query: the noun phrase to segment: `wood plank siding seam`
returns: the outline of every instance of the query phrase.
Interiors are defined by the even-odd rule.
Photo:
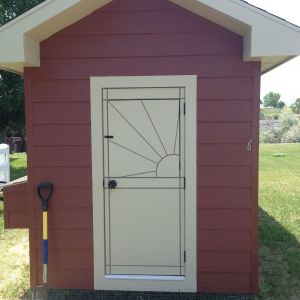
[[[205,102],[211,102],[212,105],[215,102],[219,102],[223,104],[227,102],[228,101],[233,102],[236,104],[243,105],[241,104],[245,105],[245,102],[251,102],[252,104],[252,100],[248,98],[228,99],[219,99],[221,98],[210,99],[198,98],[197,102],[198,100],[199,105],[204,104],[211,104]],[[64,100],[66,101],[59,101],[59,104],[64,105],[86,104],[89,103],[88,100],[82,101],[84,100],[78,101],[79,100],[74,101],[70,101]],[[38,99],[34,99],[33,97],[33,103],[38,104],[54,104],[57,102],[50,100],[46,101],[42,101]]]
[[[90,121],[77,122],[69,123],[65,122],[64,124],[62,121],[55,123],[51,123],[48,121],[47,121],[44,123],[43,124],[40,120],[39,122],[36,122],[34,126],[40,125],[51,126],[58,126],[62,125],[73,126],[79,126],[83,125],[85,126],[89,126],[91,125]],[[252,123],[253,122],[248,121],[242,122],[244,121],[204,121],[198,120],[197,123],[198,125],[207,124],[227,124],[227,125],[231,124],[235,125],[237,124],[248,125]]]
[[[81,57],[77,56],[61,57],[44,57],[43,60],[47,62],[49,61],[50,62],[54,60],[60,61],[61,60],[80,60],[78,61],[85,60],[95,60],[112,59],[110,60],[117,59],[123,60],[130,59],[138,59],[142,58],[147,59],[154,59],[158,58],[161,59],[172,58],[170,59],[176,58],[174,59],[181,58],[204,58],[205,60],[205,57],[214,58],[214,59],[219,58],[223,59],[228,57],[233,58],[239,57],[241,55],[238,55],[230,53],[226,54],[222,53],[222,57],[220,54],[216,53],[217,54],[203,54],[201,55],[197,54],[181,55],[177,54],[171,55],[146,55],[140,56],[136,55],[128,56],[95,56]],[[210,78],[212,77],[207,77]]]
[[[52,38],[73,38],[82,37],[80,36],[89,37],[117,37],[138,36],[148,36],[157,35],[164,36],[171,35],[198,34],[213,33],[220,34],[221,36],[222,33],[233,37],[233,34],[225,30],[204,30],[200,31],[194,30],[184,31],[184,28],[183,31],[165,32],[148,32],[142,33],[138,32],[124,33],[94,33],[78,34],[58,33]]]
[[[238,253],[243,254],[248,254],[250,258],[251,254],[251,251],[243,250],[221,250],[211,249],[209,250],[198,250],[197,252],[200,256],[203,253],[220,254],[228,253],[233,254],[234,254],[234,255]]]
[[[199,185],[196,187],[201,188],[221,188],[219,187],[224,188],[222,187],[227,188],[237,189],[242,188],[249,188],[252,186],[246,186],[248,185],[244,186],[236,185],[235,186],[231,185],[222,186],[210,185]]]
[[[68,83],[79,82],[84,83],[89,85],[90,80],[85,78],[69,79],[71,78],[60,79],[50,78],[52,79],[36,78],[32,80],[32,84],[39,83],[54,83],[58,84],[62,82],[70,82]],[[216,76],[218,75],[211,77],[210,75],[209,77],[201,76],[201,74],[197,74],[198,82],[202,80],[213,80],[234,79],[238,80],[242,79],[242,80],[246,79],[250,80],[252,85],[253,80],[253,76],[249,75],[245,75],[237,76],[239,75],[221,76]],[[254,99],[250,97],[246,98],[251,101]],[[220,98],[220,100],[224,99],[225,98]],[[253,93],[251,93],[251,94],[253,98]],[[74,88],[76,87],[75,85]]]
[[[158,56],[153,55],[135,56],[137,55],[131,56],[115,56],[103,57],[99,56],[87,57],[88,56],[80,57],[63,57],[43,58],[44,63],[52,62],[54,59],[59,61],[64,60],[75,60],[80,62],[83,61],[93,61],[98,60],[100,61],[105,59],[112,60],[117,59],[115,60],[121,59],[119,60],[135,59],[139,60],[141,58],[148,59],[155,58],[168,59],[172,60],[175,58],[186,58],[190,59],[191,58],[195,59],[196,58],[205,60],[210,59],[214,60],[214,59],[218,58],[223,60],[225,56],[225,59],[230,59],[238,65],[242,65],[239,62],[240,54],[232,53],[227,54],[222,53],[222,55],[218,54],[208,54],[202,54],[180,55],[156,55]],[[244,61],[245,69],[244,77],[251,77],[246,71],[252,70],[252,66],[248,63]],[[209,75],[208,78],[212,78]],[[222,76],[216,76],[219,77],[224,77]]]

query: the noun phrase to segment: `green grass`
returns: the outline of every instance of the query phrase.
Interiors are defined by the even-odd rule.
[[[288,145],[284,144],[280,145],[261,145],[260,158],[260,212],[259,216],[260,220],[259,230],[260,244],[260,275],[261,299],[282,299],[287,300],[300,299],[300,144]]]
[[[27,159],[26,154],[22,153],[18,153],[14,154],[10,154],[10,166],[11,180],[14,180],[21,177],[25,176],[27,171]],[[0,239],[4,229],[3,220],[3,203],[4,202],[0,201]],[[3,198],[3,196],[1,192],[0,194],[0,200],[4,199]]]
[[[260,210],[259,214],[260,222],[259,230],[260,244],[260,284],[261,290],[259,298],[265,300],[300,300],[300,294],[300,144],[294,145],[283,145],[261,145],[260,160]],[[28,252],[28,230],[3,230],[2,205],[0,201],[0,299],[17,299],[29,286]],[[23,176],[26,171],[26,156],[15,153],[12,157],[12,178]]]
[[[0,200],[0,299],[10,300],[11,299],[18,299],[29,287],[29,260],[28,237],[28,230],[4,230],[3,213],[3,202]],[[27,163],[25,154],[15,154],[10,156],[11,160],[11,180],[13,180],[26,175],[26,167]],[[0,199],[3,197],[0,193]]]
[[[25,154],[23,153],[16,153],[10,155],[11,173],[11,180],[14,180],[21,177],[25,176],[27,173],[27,158]]]

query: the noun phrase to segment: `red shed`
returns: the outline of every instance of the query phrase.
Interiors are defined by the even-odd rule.
[[[241,0],[47,0],[4,26],[0,30],[0,68],[24,74],[25,83],[28,154],[28,182],[7,188],[5,195],[6,228],[28,227],[30,234],[30,273],[32,287],[42,284],[42,231],[41,204],[37,196],[36,187],[40,182],[53,182],[54,192],[49,205],[49,284],[60,288],[79,289],[204,292],[239,292],[256,293],[258,289],[257,213],[258,209],[258,156],[260,89],[260,75],[300,54],[300,28]]]

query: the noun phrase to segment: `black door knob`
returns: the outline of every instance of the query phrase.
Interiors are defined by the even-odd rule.
[[[117,186],[117,182],[114,180],[110,180],[108,183],[108,187],[111,189],[115,189]]]

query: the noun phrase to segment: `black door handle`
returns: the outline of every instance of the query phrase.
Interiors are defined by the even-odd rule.
[[[114,180],[110,180],[108,183],[109,190],[110,189],[115,189],[117,186],[117,182]]]

